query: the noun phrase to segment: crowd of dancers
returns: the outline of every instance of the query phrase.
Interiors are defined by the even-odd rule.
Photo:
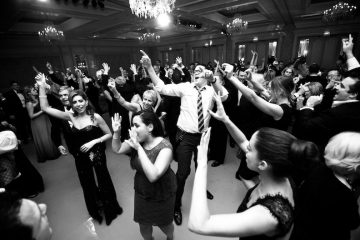
[[[257,53],[253,51],[251,62],[240,60],[234,64],[222,63],[216,60],[205,65],[194,63],[186,67],[179,56],[172,65],[162,66],[159,60],[154,64],[143,50],[139,66],[131,64],[130,71],[120,68],[121,76],[112,76],[109,65],[104,62],[94,78],[77,68],[73,74],[69,67],[65,73],[55,70],[51,64],[47,64],[48,74],[37,72],[34,84],[21,90],[18,82],[12,82],[10,91],[1,94],[0,171],[0,187],[5,188],[0,195],[0,232],[7,239],[50,239],[48,222],[39,230],[34,213],[38,217],[45,215],[46,207],[26,199],[44,191],[43,179],[20,148],[32,136],[38,162],[43,162],[70,153],[73,157],[89,215],[99,223],[109,224],[123,213],[106,163],[105,142],[111,139],[112,151],[130,158],[131,167],[136,171],[134,182],[134,221],[139,224],[141,236],[146,240],[152,240],[153,225],[159,227],[169,240],[174,239],[174,223],[182,225],[182,198],[186,181],[191,172],[191,161],[194,160],[196,169],[188,225],[189,230],[202,235],[234,237],[246,239],[350,239],[350,232],[359,226],[360,220],[357,202],[360,171],[360,65],[353,53],[353,40],[351,35],[342,41],[342,56],[333,68],[325,70],[315,63],[307,66],[304,56],[286,64],[274,57],[257,67]],[[211,214],[207,201],[215,198],[207,188],[207,169],[209,160],[214,160],[211,166],[216,167],[224,163],[228,136],[232,147],[238,146],[239,167],[235,176],[249,189],[235,214]],[[110,128],[101,115],[108,111],[112,122]],[[176,174],[169,166],[173,160],[177,162]],[[23,221],[30,212],[33,221]],[[23,212],[22,208],[35,208],[39,209]]]

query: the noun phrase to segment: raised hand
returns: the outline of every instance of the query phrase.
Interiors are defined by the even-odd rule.
[[[223,62],[222,67],[226,69],[224,70],[228,79],[229,78],[233,75],[234,66],[230,64],[226,63],[224,63]]]
[[[225,122],[228,118],[228,117],[224,109],[220,96],[220,91],[219,94],[217,94],[215,93],[214,99],[216,103],[217,107],[217,110],[215,114],[212,110],[208,110],[211,116],[220,121]]]
[[[130,70],[134,73],[132,74],[137,74],[137,68],[135,64],[131,64],[130,66]]]
[[[40,72],[40,73],[37,74],[35,78],[36,82],[39,86],[42,86],[46,84],[46,78],[44,74]]]
[[[110,66],[106,63],[102,63],[103,68],[104,70],[104,74],[108,74],[109,70],[110,70]]]
[[[141,54],[142,54],[142,58],[141,58],[140,62],[144,68],[148,68],[147,69],[151,67],[152,65],[151,60],[147,54],[142,50],[140,50]]]
[[[138,150],[140,146],[140,145],[137,139],[137,134],[134,126],[133,128],[132,126],[131,131],[129,128],[129,137],[131,137],[127,140],[124,141],[130,145],[130,147],[131,147],[135,149],[136,150]]]
[[[181,57],[177,57],[176,59],[176,63],[180,66],[182,65],[182,58]]]
[[[351,53],[352,54],[354,44],[353,43],[353,39],[351,34],[349,34],[349,37],[347,41],[347,39],[343,39],[342,42],[342,48],[344,53],[347,54]]]
[[[214,63],[218,66],[219,64],[219,60],[214,59]]]
[[[107,85],[111,91],[117,90],[116,89],[116,84],[114,79],[112,78],[111,77],[108,81],[108,85]]]
[[[322,99],[323,99],[323,95],[322,94],[318,96],[311,96],[307,99],[306,106],[309,107],[313,107],[321,103]]]
[[[214,76],[212,71],[205,69],[204,74],[205,74],[205,78],[208,82],[212,83],[210,82],[214,82]]]
[[[113,117],[111,118],[112,122],[112,128],[114,132],[119,132],[121,129],[121,123],[122,119],[121,115],[118,114],[120,113],[115,113]]]
[[[211,127],[209,127],[206,131],[202,133],[202,137],[201,138],[200,143],[197,148],[198,150],[198,156],[197,161],[198,159],[198,165],[201,166],[207,165],[207,159],[208,147],[211,134]]]

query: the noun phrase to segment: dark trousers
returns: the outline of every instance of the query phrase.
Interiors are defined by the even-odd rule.
[[[97,151],[94,149],[91,150],[95,152],[93,160],[88,159],[87,154],[77,153],[75,155],[75,163],[79,178],[83,191],[86,205],[90,215],[93,217],[97,217],[101,209],[110,214],[112,212],[117,213],[120,207],[117,201],[115,189],[112,182],[111,177],[107,168],[105,152],[103,150]]]
[[[178,168],[176,173],[177,183],[177,188],[175,205],[175,209],[179,209],[181,206],[181,200],[184,190],[186,180],[190,173],[191,169],[191,163],[192,155],[194,154],[195,167],[197,167],[197,146],[199,145],[201,138],[201,134],[195,134],[187,133],[178,129],[176,137],[175,154],[175,158],[178,163]]]

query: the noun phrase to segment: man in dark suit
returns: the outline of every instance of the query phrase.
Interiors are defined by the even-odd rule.
[[[318,145],[320,151],[323,151],[327,143],[331,137],[341,132],[348,131],[355,131],[360,132],[360,73],[360,65],[353,54],[353,40],[350,34],[348,40],[343,40],[343,51],[347,57],[348,72],[347,77],[335,86],[336,93],[333,99],[334,101],[331,108],[320,112],[314,111],[314,106],[321,102],[319,96],[311,96],[307,101],[306,106],[299,110],[293,129],[293,133],[299,138],[312,141]]]
[[[52,134],[51,134],[53,142],[57,146],[62,155],[68,154],[66,149],[63,145],[61,139],[61,131],[63,132],[64,138],[67,146],[70,153],[73,154],[73,150],[72,148],[73,144],[72,131],[71,132],[72,123],[68,121],[62,120],[59,121],[61,122],[54,124],[53,122]],[[53,104],[56,103],[52,101],[48,94],[49,105],[61,111],[71,111],[71,108],[69,100],[69,95],[71,91],[71,88],[66,86],[61,86],[59,92],[60,100],[62,104],[62,107],[58,104]]]
[[[12,81],[11,84],[11,89],[3,95],[7,100],[7,104],[10,104],[7,108],[9,116],[9,122],[15,126],[16,128],[16,134],[19,140],[26,141],[27,141],[29,136],[28,132],[29,122],[29,117],[26,110],[25,103],[25,98],[21,91],[20,90],[20,86],[18,82],[16,81]]]

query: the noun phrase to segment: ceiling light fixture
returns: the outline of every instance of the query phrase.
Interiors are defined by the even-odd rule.
[[[149,18],[155,18],[159,16],[161,14],[170,13],[174,9],[176,0],[129,0],[130,7],[133,14],[134,14],[138,17]]]
[[[350,17],[354,16],[357,8],[355,5],[351,5],[345,2],[341,2],[342,1],[339,2],[323,12],[323,18],[322,18],[324,22],[332,22],[336,21]]]
[[[160,40],[160,36],[154,33],[145,33],[141,36],[137,38],[142,42],[158,42]]]
[[[233,18],[233,20],[229,22],[226,26],[228,32],[230,33],[237,32],[241,32],[247,29],[248,23],[247,21],[243,20],[241,16],[236,16],[238,17]]]
[[[52,23],[48,23],[42,30],[38,32],[39,37],[40,41],[50,43],[54,41],[61,41],[65,39],[65,37],[63,31],[58,30]]]
[[[161,14],[156,18],[158,19],[156,19],[159,26],[161,27],[165,27],[169,26],[169,25],[171,21],[170,16],[168,14],[164,13],[162,14]]]

